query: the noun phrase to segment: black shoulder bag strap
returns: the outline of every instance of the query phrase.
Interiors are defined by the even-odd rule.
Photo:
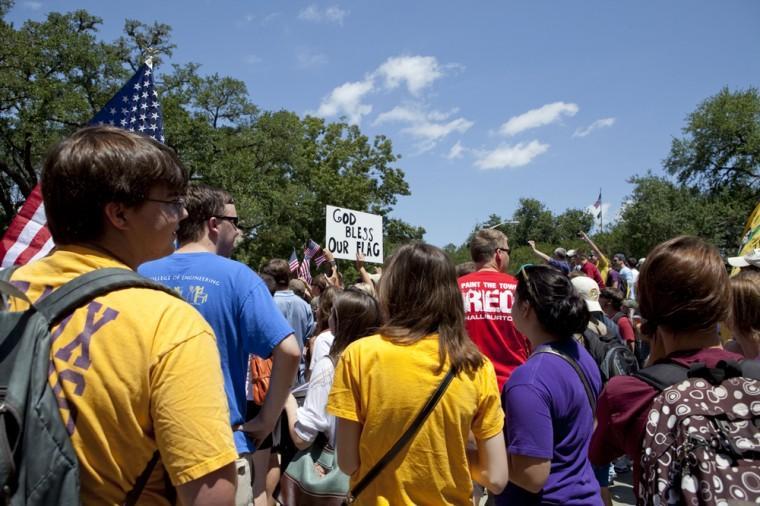
[[[536,353],[545,353],[554,355],[559,357],[566,361],[575,371],[579,377],[584,387],[592,410],[592,415],[595,416],[596,410],[596,397],[586,375],[581,368],[577,361],[568,355],[554,348],[547,346],[535,352]]]
[[[396,456],[414,437],[436,406],[447,389],[455,375],[454,367],[452,367],[408,428],[404,433],[385,455],[374,465],[349,493],[346,501],[347,505],[353,503],[355,499],[379,474]]]

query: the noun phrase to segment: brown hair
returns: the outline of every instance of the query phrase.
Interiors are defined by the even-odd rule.
[[[652,336],[657,326],[662,326],[671,330],[705,330],[728,318],[731,293],[727,273],[717,249],[700,238],[692,236],[679,236],[657,245],[649,254],[638,279],[638,295],[640,312],[644,320],[643,331]]]
[[[292,275],[288,261],[284,259],[275,258],[270,260],[262,267],[261,272],[265,273],[273,277],[278,289],[282,290],[288,288],[290,279],[292,278]]]
[[[319,297],[319,304],[316,313],[316,327],[314,335],[318,335],[329,328],[328,320],[331,313],[335,298],[342,289],[332,286],[327,286],[322,292]]]
[[[110,126],[96,126],[81,129],[52,148],[43,165],[41,180],[41,188],[47,219],[47,225],[56,244],[72,244],[98,240],[102,235],[105,227],[104,210],[106,204],[113,202],[133,206],[143,204],[153,186],[164,185],[181,195],[185,193],[188,180],[188,172],[172,149],[148,137]]]
[[[602,290],[599,296],[601,298],[605,298],[611,301],[613,308],[619,311],[622,309],[623,302],[625,298],[621,290],[614,288],[606,288]]]
[[[309,303],[310,299],[307,295],[307,285],[305,281],[295,278],[297,279],[291,279],[288,284],[288,288],[293,291],[295,295]]]
[[[201,239],[207,220],[214,216],[221,215],[224,211],[225,204],[235,204],[231,194],[224,190],[216,188],[200,183],[192,182],[188,187],[185,202],[188,217],[181,222],[177,232],[177,238],[180,245]]]
[[[334,340],[328,355],[335,361],[350,343],[360,338],[377,333],[381,323],[381,315],[377,301],[370,295],[360,290],[353,288],[349,288],[335,295],[332,311],[335,315],[334,322]]]
[[[506,247],[508,240],[507,236],[500,231],[491,229],[484,229],[476,232],[470,243],[470,251],[472,260],[478,264],[486,262],[494,256],[497,248]]]
[[[439,333],[439,345],[440,368],[443,368],[447,357],[457,373],[464,370],[470,372],[477,370],[484,364],[484,358],[467,334],[464,324],[464,309],[453,263],[441,249],[431,245],[413,242],[402,246],[393,254],[383,272],[380,284],[379,301],[386,323],[379,332],[397,344],[411,344],[430,334]]]
[[[753,332],[760,332],[760,271],[752,269],[743,269],[735,276],[730,281],[732,297],[731,324],[733,327],[743,334],[749,335]]]

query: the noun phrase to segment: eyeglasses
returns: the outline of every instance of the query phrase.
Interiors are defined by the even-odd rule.
[[[171,200],[167,200],[148,198],[143,199],[146,201],[154,202],[166,204],[171,206],[176,210],[174,211],[180,212],[186,205],[186,199],[183,197],[179,197]]]
[[[497,246],[496,251],[503,251],[507,253],[508,255],[511,253],[511,249],[510,247],[504,248],[498,247]]]
[[[236,228],[239,228],[239,217],[237,216],[214,215],[213,217],[219,219],[228,221],[233,224]]]

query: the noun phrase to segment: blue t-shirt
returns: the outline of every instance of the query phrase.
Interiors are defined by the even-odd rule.
[[[547,261],[549,265],[561,271],[563,274],[568,275],[570,271],[570,267],[568,262],[551,258]]]
[[[249,268],[243,264],[212,253],[200,252],[196,253],[176,253],[158,260],[145,263],[139,267],[138,272],[179,292],[181,296],[198,310],[214,330],[220,354],[225,390],[229,405],[231,426],[243,423],[246,410],[246,382],[249,353],[268,358],[272,351],[282,340],[293,332],[274,302],[263,280]],[[243,432],[235,431],[234,435],[236,447],[239,453],[250,452],[255,449],[252,442]]]
[[[510,454],[551,460],[550,474],[537,499],[537,504],[566,505],[602,505],[598,484],[588,459],[588,448],[593,430],[594,416],[587,393],[575,369],[560,357],[551,354],[534,352],[527,361],[513,372],[502,392],[502,404],[506,413],[504,432]],[[596,398],[601,391],[602,383],[598,366],[588,352],[573,339],[551,344],[552,347],[574,358],[584,372]],[[496,500],[497,505],[525,504],[524,491],[510,484]]]
[[[299,346],[300,350],[303,351],[305,344],[315,329],[314,314],[310,305],[298,296],[291,290],[275,291],[274,298],[275,303],[282,313],[286,320],[294,330]],[[298,376],[296,380],[297,385],[305,383],[305,360],[302,352],[299,369]]]

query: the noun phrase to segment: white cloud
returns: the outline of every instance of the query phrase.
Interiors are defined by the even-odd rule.
[[[349,13],[348,11],[344,10],[337,6],[331,6],[322,10],[313,3],[299,12],[298,18],[302,20],[319,23],[324,22],[330,22],[342,25],[344,19]]]
[[[245,62],[249,64],[256,64],[262,62],[262,58],[261,58],[254,54],[250,54],[245,57]]]
[[[326,64],[328,61],[328,57],[324,54],[308,48],[301,48],[297,50],[296,55],[297,63],[300,68],[310,68],[320,66]]]
[[[531,162],[534,158],[542,154],[548,150],[549,145],[540,143],[538,140],[534,140],[529,143],[519,143],[515,145],[503,145],[493,150],[479,153],[475,165],[481,169],[499,169],[524,166]]]
[[[466,149],[461,143],[460,141],[457,141],[451,148],[446,156],[447,159],[451,160],[461,158]]]
[[[386,87],[390,89],[394,89],[403,83],[405,83],[410,93],[417,96],[423,89],[429,86],[436,80],[443,76],[443,72],[436,58],[431,56],[400,56],[398,57],[392,57],[387,60],[376,70],[376,74],[382,78]]]
[[[39,10],[43,5],[43,3],[38,1],[26,1],[22,4],[26,7],[33,10]]]
[[[511,118],[500,127],[499,133],[506,136],[512,136],[524,131],[553,123],[559,120],[563,115],[574,116],[579,110],[578,106],[574,103],[554,102]]]
[[[601,205],[602,215],[605,221],[609,221],[610,217],[609,212],[611,204],[607,202],[603,202]],[[586,209],[596,220],[598,215],[599,209],[592,204],[588,206],[587,205]]]
[[[368,115],[372,110],[372,105],[361,103],[364,96],[374,90],[374,82],[368,78],[363,81],[349,82],[337,87],[326,97],[322,101],[316,115],[323,117],[340,116],[346,116],[349,122],[355,124],[359,124],[362,117]]]
[[[373,123],[373,126],[392,122],[405,123],[409,125],[400,131],[411,136],[420,141],[417,147],[419,152],[423,152],[433,148],[438,141],[455,132],[463,133],[473,126],[473,122],[461,117],[444,122],[457,112],[457,108],[447,113],[434,110],[426,111],[419,105],[411,105],[409,106],[397,106],[390,110],[379,114]]]
[[[458,118],[446,123],[435,123],[426,121],[421,123],[415,124],[402,130],[402,132],[411,134],[413,136],[428,141],[437,141],[445,137],[454,132],[464,133],[473,126],[473,122],[462,118]]]
[[[579,128],[574,132],[573,137],[584,137],[590,134],[594,129],[609,127],[613,126],[616,120],[613,116],[608,118],[604,118],[594,121],[592,124],[585,128]]]
[[[250,23],[251,22],[255,19],[255,15],[249,13],[244,16],[245,21]]]

